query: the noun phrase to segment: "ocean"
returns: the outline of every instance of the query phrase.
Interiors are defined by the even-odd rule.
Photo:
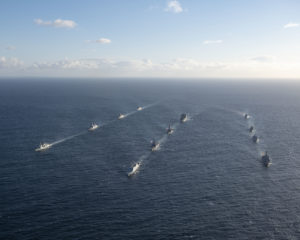
[[[1,79],[0,87],[0,239],[65,239],[114,239],[118,240],[171,239],[300,239],[300,84],[287,81],[243,80],[212,80],[106,79],[99,80],[77,79],[36,79]],[[263,165],[260,155],[267,150],[273,164],[268,168]],[[127,176],[136,162],[142,163],[137,172],[131,177]],[[44,142],[52,144],[50,148],[39,152],[34,150]],[[151,143],[153,139],[161,143],[159,150],[151,152]],[[175,129],[172,135],[166,135],[166,129],[169,124]],[[188,121],[179,123],[181,113],[187,113]],[[92,123],[99,123],[99,128],[93,131],[87,131]],[[251,138],[253,134],[257,135],[260,141],[255,145]],[[249,126],[254,126],[255,133],[249,132]],[[121,112],[126,118],[117,119]],[[144,107],[142,111],[136,111],[139,106]],[[244,118],[245,113],[249,114],[249,119]]]

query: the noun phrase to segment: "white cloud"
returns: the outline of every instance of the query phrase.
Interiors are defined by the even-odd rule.
[[[11,45],[6,47],[5,48],[5,49],[11,51],[16,49],[16,47]]]
[[[7,58],[3,56],[1,57],[0,58],[0,69],[6,69],[19,68],[23,66],[23,62],[21,61],[17,58]]]
[[[105,44],[110,44],[111,42],[111,40],[106,38],[101,38],[95,41],[98,43]]]
[[[204,45],[209,44],[219,44],[223,43],[223,40],[206,40],[202,42],[204,43],[202,44],[206,44]]]
[[[35,69],[39,69],[42,70],[47,69],[51,69],[55,70],[62,69],[79,69],[77,70],[86,69],[98,69],[99,67],[99,63],[97,63],[97,61],[86,59],[72,60],[67,59],[63,60],[51,63],[49,62],[45,62],[35,63],[31,66]]]
[[[121,71],[127,70],[128,71],[140,71],[148,69],[152,67],[152,63],[151,60],[120,60],[100,58],[94,58],[90,59],[73,59],[75,60],[67,59],[51,63],[48,62],[36,63],[32,65],[33,68],[43,70],[43,69],[66,70],[70,69],[75,70],[105,70],[105,69],[110,71],[114,70]]]
[[[53,21],[45,21],[41,19],[35,19],[34,21],[37,25],[46,26],[52,26],[58,28],[75,28],[77,24],[75,22],[71,20],[67,20],[57,19]]]
[[[175,13],[179,13],[183,11],[183,8],[182,8],[180,3],[176,0],[172,0],[174,1],[169,1],[167,4],[167,8],[164,10],[167,11]]]
[[[275,59],[275,57],[274,56],[262,55],[261,56],[257,56],[250,58],[251,61],[263,63],[269,63],[274,61]]]
[[[47,26],[52,25],[52,22],[50,21],[44,21],[41,19],[35,19],[34,22],[38,25]]]
[[[31,71],[37,74],[52,74],[72,76],[80,76],[129,77],[135,76],[144,77],[176,77],[193,76],[201,74],[207,75],[208,74],[215,74],[228,66],[224,63],[214,62],[202,62],[194,59],[178,58],[166,63],[154,63],[149,59],[126,59],[124,60],[116,59],[94,58],[92,59],[67,59],[60,61],[49,63],[50,62],[35,63],[30,67]]]
[[[64,28],[73,28],[77,25],[74,21],[70,20],[67,20],[57,19],[53,22],[53,26],[55,27]]]
[[[159,5],[152,5],[148,7],[148,11],[150,11],[160,9]]]
[[[299,27],[300,25],[300,23],[291,22],[289,23],[284,25],[284,28],[290,28]]]
[[[155,77],[186,78],[190,77],[195,78],[205,78],[205,77],[220,78],[300,78],[300,57],[292,59],[282,57],[279,59],[273,56],[264,56],[248,57],[233,61],[209,61],[187,58],[178,58],[165,62],[153,62],[149,59],[124,59],[102,58],[78,59],[67,59],[51,62],[40,62],[25,65],[23,62],[16,58],[12,58],[0,57],[0,76],[10,75],[11,76],[33,76],[72,77]]]

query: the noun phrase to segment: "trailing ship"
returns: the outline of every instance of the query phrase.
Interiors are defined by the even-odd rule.
[[[138,170],[141,164],[142,163],[137,162],[139,163],[137,163],[133,166],[132,171],[128,173],[128,177],[130,177],[135,174]]]
[[[87,130],[92,131],[98,128],[100,126],[96,125],[98,124],[92,123],[91,127]]]
[[[254,130],[254,127],[252,125],[249,129],[249,131],[251,134]]]
[[[244,114],[244,118],[247,119],[249,119],[249,115],[248,114]]]
[[[272,163],[271,164],[271,159],[268,154],[267,151],[262,155],[262,161],[265,167],[269,167]]]
[[[122,119],[126,116],[120,113],[118,119]]]
[[[259,142],[259,138],[255,135],[252,137],[252,141],[255,143],[258,143]]]
[[[36,149],[34,150],[37,151],[42,151],[48,149],[52,146],[52,144],[44,143],[43,144],[41,143],[39,147]]]
[[[171,128],[170,124],[169,127],[167,129],[167,134],[170,135],[175,131],[173,130],[175,129]]]
[[[187,114],[183,113],[185,114],[181,114],[180,121],[182,123],[187,121]]]
[[[159,142],[157,142],[154,140],[153,139],[151,146],[151,150],[153,151],[157,151],[158,150],[160,146]]]

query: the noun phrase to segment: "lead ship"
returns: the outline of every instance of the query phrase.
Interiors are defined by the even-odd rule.
[[[244,114],[244,118],[247,119],[249,119],[249,115],[248,114]]]
[[[128,177],[130,177],[135,174],[138,170],[141,164],[142,163],[137,162],[139,163],[137,163],[133,166],[132,171],[128,173]]]
[[[126,116],[120,113],[118,119],[122,119]]]
[[[143,110],[143,107],[139,107],[138,106],[137,111],[139,111]]]
[[[254,130],[254,127],[252,125],[249,129],[249,131],[251,134]]]
[[[171,128],[170,124],[169,127],[167,129],[167,134],[170,135],[175,131],[173,130],[175,129]]]
[[[154,140],[150,143],[152,143],[151,146],[151,150],[153,151],[157,151],[158,150],[160,146],[159,142],[157,142]]]
[[[272,163],[271,164],[271,159],[268,154],[267,151],[262,155],[262,161],[265,167],[269,167]]]
[[[44,143],[43,144],[41,143],[39,147],[34,150],[37,151],[42,151],[48,149],[52,146],[52,144]]]
[[[92,131],[98,128],[100,126],[94,123],[92,123],[91,127],[87,130]]]
[[[259,142],[259,138],[255,135],[252,137],[252,141],[255,143],[258,143]]]
[[[185,114],[181,114],[180,121],[182,123],[187,121],[187,114],[183,113]]]

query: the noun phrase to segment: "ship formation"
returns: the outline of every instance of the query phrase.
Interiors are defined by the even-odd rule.
[[[252,142],[255,144],[259,143],[259,138],[256,133],[256,131],[253,125],[251,125],[249,129],[248,128],[251,138]],[[263,164],[265,167],[269,167],[270,166],[272,162],[271,163],[271,159],[266,150],[262,155],[261,160]],[[245,112],[244,117],[246,120],[250,119],[250,115],[246,113]]]
[[[141,162],[136,162],[138,163],[133,164],[133,166],[131,170],[127,175],[129,176],[127,177],[131,177],[137,173],[139,168],[140,168],[141,164]],[[159,150],[160,148],[160,142],[153,139],[151,142],[150,148],[151,152],[155,152]],[[181,114],[179,121],[181,123],[183,123],[187,121],[187,115],[188,114],[185,113]],[[167,129],[166,128],[166,133],[167,135],[171,135],[174,131],[174,128],[171,127],[171,125],[170,123]]]
[[[59,141],[51,143],[42,143],[34,150],[38,152],[40,151],[44,151],[52,147],[53,145],[59,143],[57,142],[62,142],[62,140]],[[130,177],[136,174],[138,171],[142,163],[141,161],[134,163],[131,170],[127,175]],[[151,142],[150,148],[151,152],[154,152],[159,150],[161,145],[160,141],[156,141],[154,138]],[[180,116],[179,121],[181,123],[183,123],[187,121],[188,120],[188,116],[186,113],[182,113]],[[92,123],[88,129],[87,129],[89,132],[94,131],[99,128],[99,125],[95,123]],[[169,135],[173,134],[174,130],[170,123],[167,129],[166,127],[166,134]],[[124,114],[120,113],[117,119],[119,119],[120,120],[131,114]],[[141,111],[146,108],[140,106],[136,108],[136,112]]]
[[[251,136],[251,141],[255,144],[259,143],[259,138],[256,133],[255,126],[251,125],[248,130]],[[267,151],[266,151],[262,154],[261,159],[262,162],[265,167],[269,167],[272,163],[271,157],[269,155]],[[34,150],[38,152],[46,150],[50,148],[55,144],[57,144],[57,142],[53,142],[55,143],[42,143]],[[142,162],[140,161],[135,163],[134,163],[131,170],[127,175],[131,177],[137,173],[141,166]],[[154,138],[151,142],[150,148],[151,152],[154,152],[159,150],[161,145],[160,141],[156,141]],[[187,113],[182,113],[179,119],[179,123],[184,123],[188,120],[188,116]],[[99,125],[95,123],[92,123],[90,127],[89,126],[88,131],[94,131],[99,128]],[[170,123],[167,129],[166,127],[166,134],[169,135],[173,134],[174,130]],[[250,119],[250,115],[246,112],[243,116],[245,120],[249,120]],[[131,114],[124,115],[121,112],[118,117],[118,119],[122,119]],[[141,107],[137,107],[135,111],[141,111],[145,108]]]

